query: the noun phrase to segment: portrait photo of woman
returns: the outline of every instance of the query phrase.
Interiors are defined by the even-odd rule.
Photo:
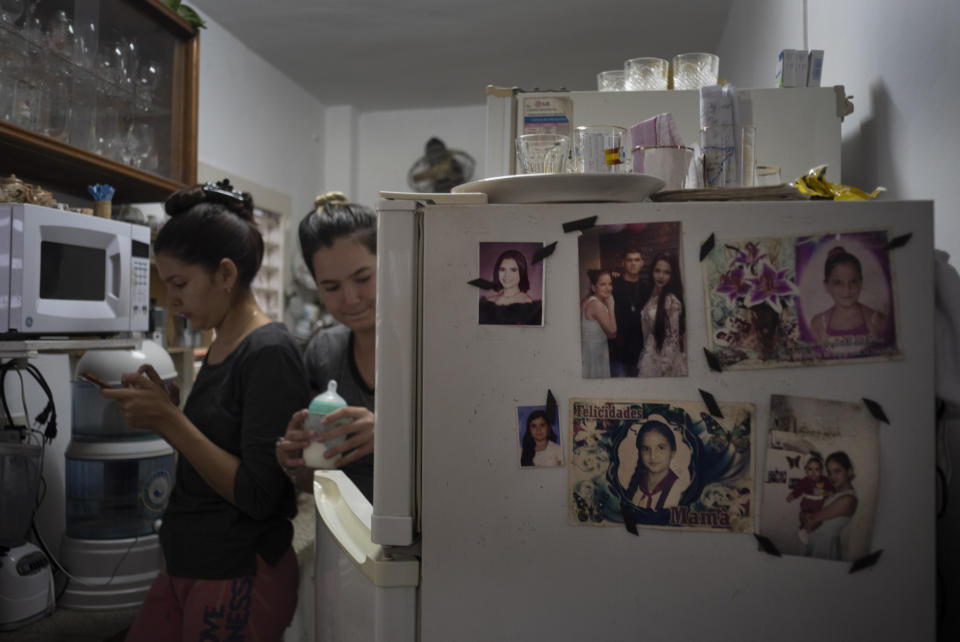
[[[543,276],[542,263],[532,264],[533,254],[542,247],[543,243],[493,243],[481,242],[480,247],[480,273],[485,278],[489,274],[492,287],[488,294],[482,295],[479,300],[479,324],[484,325],[543,325],[542,302]]]
[[[542,406],[518,407],[518,422],[520,429],[520,467],[557,467],[563,465],[563,449],[559,442],[558,430],[550,421],[547,414]]]
[[[617,324],[615,314],[615,303],[612,293],[612,277],[610,271],[600,269],[589,270],[587,275],[590,282],[590,294],[581,301],[581,340],[582,374],[584,378],[606,378],[611,376],[608,340],[613,339],[617,336]]]
[[[666,252],[661,252],[654,257],[650,270],[653,287],[650,296],[642,310],[642,326],[645,342],[639,365],[639,377],[667,377],[687,375],[687,365],[684,344],[685,325],[684,321],[682,284],[677,260],[675,256]]]

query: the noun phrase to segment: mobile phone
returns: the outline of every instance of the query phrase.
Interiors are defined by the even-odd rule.
[[[113,388],[113,386],[105,381],[88,372],[83,372],[79,374],[83,378],[97,385],[101,388]]]

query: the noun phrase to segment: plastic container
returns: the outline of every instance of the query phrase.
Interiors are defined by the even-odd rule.
[[[36,504],[40,480],[42,450],[39,445],[12,443],[0,443],[0,521],[0,547],[14,547],[23,544],[31,525]]]
[[[136,372],[142,364],[151,364],[164,382],[174,381],[178,375],[170,356],[160,344],[150,340],[144,340],[139,350],[88,350],[79,361],[76,370],[76,381],[72,383],[72,435],[84,440],[99,439],[114,441],[120,439],[156,439],[156,433],[151,430],[131,427],[124,422],[114,401],[106,399],[99,394],[99,388],[94,384],[80,377],[81,373],[88,372],[114,386],[120,386],[122,375],[129,372]]]
[[[337,384],[336,380],[330,380],[326,391],[313,398],[308,407],[309,415],[305,423],[305,428],[320,433],[342,424],[345,420],[327,425],[322,424],[323,418],[328,414],[347,405],[346,401],[336,392]],[[343,441],[344,437],[338,437],[325,442],[313,442],[304,450],[303,455],[305,463],[312,468],[325,469],[335,468],[339,456],[329,459],[324,456],[325,451]]]
[[[67,447],[65,477],[67,535],[74,538],[87,539],[111,539],[135,537],[154,533],[154,524],[164,511],[173,486],[175,467],[174,450],[162,439],[143,441],[128,440],[117,442],[74,440]]]

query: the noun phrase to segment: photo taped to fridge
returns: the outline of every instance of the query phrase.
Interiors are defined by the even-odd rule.
[[[563,465],[563,449],[560,437],[559,420],[559,415],[555,414],[552,423],[545,406],[521,406],[517,408],[518,422],[518,441],[520,466],[526,469],[536,467],[559,467]]]
[[[479,299],[478,316],[480,325],[506,325],[543,326],[544,261],[533,262],[533,256],[545,245],[541,242],[479,242],[479,271],[481,279],[489,279],[491,289],[482,291]]]
[[[579,238],[579,279],[582,376],[588,378],[634,377],[681,377],[687,375],[686,322],[682,272],[681,225],[678,221],[598,226],[586,230]]]
[[[770,422],[759,524],[759,532],[771,540],[781,553],[826,559],[852,561],[869,554],[872,536],[879,475],[879,425],[865,404],[790,396],[774,395],[771,399]]]
[[[719,403],[722,417],[712,415],[703,402],[588,399],[570,399],[571,464],[568,468],[568,511],[570,524],[612,526],[624,524],[624,513],[628,513],[639,526],[673,529],[748,533],[753,531],[755,498],[753,474],[754,450],[754,406],[746,403]]]
[[[707,315],[708,345],[725,369],[740,369],[810,365],[856,361],[884,361],[899,358],[894,272],[885,229],[854,232],[835,232],[795,237],[772,237],[719,241],[702,263]]]

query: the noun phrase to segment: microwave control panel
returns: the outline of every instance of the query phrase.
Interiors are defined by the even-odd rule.
[[[131,273],[130,284],[131,288],[130,325],[131,331],[147,331],[149,326],[149,285],[150,273],[149,250],[150,232],[147,226],[131,225]]]

